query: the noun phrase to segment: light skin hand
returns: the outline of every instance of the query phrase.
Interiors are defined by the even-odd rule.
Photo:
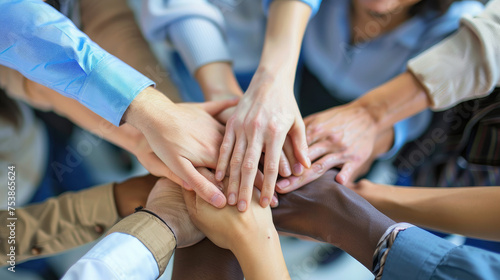
[[[124,124],[119,127],[115,126],[106,120],[96,114],[75,100],[64,96],[44,86],[25,78],[24,85],[26,89],[26,98],[34,107],[46,110],[49,109],[62,116],[67,118],[82,128],[134,154],[143,166],[151,173],[156,176],[169,178],[180,184],[183,182],[158,158],[149,145],[142,132],[129,124]]]
[[[329,138],[319,141],[325,143],[326,148],[319,152],[324,152],[322,156],[317,156],[318,150],[314,149],[310,149],[310,157],[315,159],[311,168],[306,170],[301,176],[293,176],[279,180],[277,184],[277,193],[287,193],[297,189],[319,178],[327,171],[339,165],[339,162],[329,160],[330,156],[332,158],[336,156],[334,147],[333,145],[329,151],[328,147],[333,144],[329,142]],[[394,132],[392,128],[386,130],[379,135],[377,137],[373,151],[366,161],[355,170],[352,175],[353,180],[368,172],[373,162],[383,154],[387,152],[393,146]]]
[[[232,99],[238,99],[243,96],[243,92],[240,87],[235,76],[230,63],[228,62],[214,62],[202,66],[195,71],[194,76],[198,82],[207,101],[216,101]],[[232,107],[225,110],[215,117],[222,123],[226,124],[228,120],[232,115],[236,107]]]
[[[153,212],[163,219],[166,222],[173,232],[177,239],[177,245],[179,248],[186,247],[196,244],[204,238],[204,234],[197,229],[191,221],[184,200],[182,193],[182,188],[169,179],[163,178],[157,181],[149,195],[145,208]]]
[[[171,102],[161,93],[149,87],[135,98],[125,113],[124,120],[141,131],[155,153],[165,164],[169,169],[181,179],[185,188],[194,190],[202,197],[216,207],[223,207],[226,203],[225,197],[218,188],[199,173],[195,168],[202,167],[215,168],[218,155],[218,149],[223,138],[224,127],[212,117],[228,107],[234,106],[237,101],[210,102],[198,104],[175,104]]]
[[[332,140],[341,144],[337,151],[329,157],[323,157],[325,161],[331,163],[323,168],[319,166],[314,166],[299,178],[295,177],[278,182],[278,191],[283,191],[280,186],[286,188],[286,192],[298,188],[316,176],[316,169],[320,173],[343,157],[350,165],[344,165],[341,172],[337,175],[336,180],[343,184],[348,184],[354,180],[357,174],[362,173],[363,165],[370,161],[368,151],[364,154],[358,153],[356,148],[367,151],[376,149],[378,139],[386,136],[388,130],[392,130],[394,124],[429,107],[432,103],[430,98],[421,84],[410,72],[405,72],[392,80],[376,88],[349,104],[342,106],[342,111],[338,110],[336,115],[332,114],[335,118],[334,131],[336,135],[321,139],[321,135],[328,135],[327,131],[317,122],[311,122],[312,117],[322,114],[318,113],[305,120],[307,128],[308,143],[314,145],[310,148],[313,154],[319,152],[328,153],[325,149],[328,145],[326,141]],[[341,139],[335,141],[336,137]]]
[[[246,279],[289,279],[279,243],[279,238],[273,223],[270,208],[268,207],[264,208],[259,206],[258,189],[253,194],[249,210],[243,213],[238,211],[235,206],[228,205],[221,209],[217,209],[208,204],[193,192],[184,191],[184,198],[191,218],[194,224],[213,242],[219,247],[231,250],[237,258],[242,268]],[[207,173],[207,177],[212,176]]]
[[[214,62],[202,66],[195,71],[194,76],[198,82],[207,101],[216,101],[232,99],[239,99],[244,95],[239,85],[229,62]],[[289,137],[288,136],[280,159],[279,174],[284,177],[289,177],[292,173],[290,163],[294,164],[293,174],[300,175],[303,169],[301,164],[297,160],[294,155],[293,147]],[[229,119],[235,112],[236,107],[230,107],[214,117],[220,122],[225,125]],[[277,205],[277,199],[272,198],[271,203],[273,207]],[[255,184],[260,189],[262,189],[262,184]],[[258,178],[262,174],[257,174]],[[235,204],[236,202],[231,203]]]
[[[310,162],[307,156],[307,146],[304,125],[293,92],[293,86],[299,51],[304,31],[311,12],[310,7],[298,1],[273,1],[270,7],[269,18],[261,61],[257,70],[246,93],[241,99],[234,114],[228,121],[222,145],[216,171],[216,178],[221,182],[228,170],[230,175],[228,203],[232,205],[238,203],[239,211],[245,211],[249,205],[260,158],[263,151],[265,151],[264,169],[264,182],[260,202],[263,207],[268,206],[271,200],[279,170],[280,159],[285,139],[289,136],[293,146],[294,155],[303,166],[310,167]]]

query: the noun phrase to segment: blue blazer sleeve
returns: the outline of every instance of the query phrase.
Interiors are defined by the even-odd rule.
[[[473,247],[465,246],[458,246],[444,239],[440,238],[417,227],[413,227],[399,233],[388,254],[383,272],[382,279],[400,279],[411,280],[440,279],[444,280],[453,279],[497,279],[500,275],[500,255]]]
[[[155,83],[123,62],[105,51],[92,41],[67,18],[49,5],[39,0],[0,0],[0,46],[0,64],[16,69],[29,79],[55,90],[64,95],[77,100],[91,110],[115,125],[119,125],[123,114],[135,96],[145,88]]]

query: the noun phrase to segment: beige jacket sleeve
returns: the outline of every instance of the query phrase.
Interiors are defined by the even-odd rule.
[[[154,257],[157,263],[159,271],[159,275],[162,275],[165,270],[170,259],[176,247],[176,241],[173,233],[165,224],[156,217],[146,212],[137,212],[128,216],[112,227],[108,233],[109,234],[116,232],[126,233],[135,237],[147,247]]]
[[[0,262],[5,265],[12,246],[15,246],[16,263],[30,258],[52,254],[73,248],[95,240],[116,223],[119,219],[113,195],[113,184],[107,184],[76,192],[68,192],[44,202],[15,210],[15,216],[10,216],[8,211],[0,211],[0,220],[8,224],[13,222],[14,226],[10,228],[5,225],[0,226]],[[12,238],[16,243],[8,243]],[[18,220],[6,220],[12,217]]]
[[[443,41],[408,63],[408,68],[425,87],[433,103],[431,107],[436,110],[444,110],[466,100],[478,98],[488,95],[493,88],[500,85],[500,0],[491,0],[483,13],[476,17],[464,17],[461,21],[461,26],[458,32]]]

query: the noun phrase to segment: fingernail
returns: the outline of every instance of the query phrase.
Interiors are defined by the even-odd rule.
[[[296,165],[295,163],[293,167],[294,173],[295,175],[299,175],[303,172],[303,168],[301,164],[300,163],[296,163]]]
[[[261,206],[264,208],[268,206],[269,204],[269,200],[267,197],[262,199]]]
[[[278,199],[274,196],[273,195],[271,202],[271,207],[275,208],[276,207],[280,204],[279,203]]]
[[[311,166],[311,161],[309,157],[307,156],[306,158],[307,168],[310,168]]]
[[[222,171],[217,171],[216,174],[216,180],[221,181],[222,181],[223,177],[223,175]]]
[[[232,192],[229,196],[228,200],[228,204],[231,205],[235,205],[237,201],[236,200],[236,195],[233,193]]]
[[[290,184],[290,180],[286,179],[284,179],[277,182],[277,187],[281,189],[282,190],[283,190],[289,186]]]
[[[237,207],[240,212],[244,212],[246,209],[246,202],[242,200],[241,202],[240,200]]]
[[[291,170],[289,165],[285,165],[283,169],[284,176],[287,177],[291,175]]]
[[[219,194],[215,194],[212,198],[211,200],[211,204],[216,207],[219,208],[223,207],[224,205],[224,198],[223,196]]]

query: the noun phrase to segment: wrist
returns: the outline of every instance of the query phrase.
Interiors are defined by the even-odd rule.
[[[195,79],[197,80],[207,101],[221,100],[230,99],[236,97],[241,97],[243,93],[235,77],[230,63],[226,62],[215,62],[204,65],[198,69],[194,74]]]
[[[242,256],[249,253],[254,251],[257,245],[262,244],[274,244],[279,243],[279,236],[274,226],[268,226],[268,227],[254,231],[243,231],[239,234],[236,234],[237,237],[233,239],[230,245],[230,250],[237,256]]]
[[[165,114],[172,115],[176,108],[176,105],[163,94],[152,87],[148,87],[136,96],[127,109],[123,117],[122,121],[128,123],[143,132],[149,128],[154,127],[154,124],[161,121],[158,116],[165,118]]]

